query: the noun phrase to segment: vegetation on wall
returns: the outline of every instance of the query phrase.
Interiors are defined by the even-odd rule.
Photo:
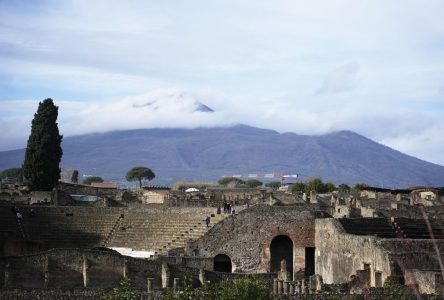
[[[184,284],[184,288],[182,292],[176,293],[166,290],[164,291],[163,300],[183,300],[194,299],[211,300],[215,299],[224,300],[271,300],[268,283],[265,281],[252,276],[251,278],[246,278],[230,280],[226,280],[219,283],[211,283],[198,288],[194,288],[191,283],[191,280],[186,278],[183,280]]]
[[[103,300],[133,300],[140,299],[140,297],[138,297],[138,293],[134,287],[132,285],[130,279],[126,278],[123,278],[120,282],[118,287],[115,288],[110,291],[106,292],[102,291],[100,294],[100,299]]]

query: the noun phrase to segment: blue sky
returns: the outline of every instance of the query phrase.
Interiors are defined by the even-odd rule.
[[[396,1],[362,0],[296,1],[292,0],[256,1],[14,1],[0,0],[0,124],[2,131],[0,138],[0,150],[24,147],[29,132],[31,119],[39,101],[51,96],[60,108],[59,125],[64,136],[117,129],[161,127],[223,126],[238,123],[302,134],[322,134],[338,130],[352,130],[403,152],[435,163],[444,164],[444,124],[441,120],[444,110],[444,1]],[[217,111],[211,114],[193,111],[198,101],[204,103]],[[143,104],[156,102],[156,108]]]

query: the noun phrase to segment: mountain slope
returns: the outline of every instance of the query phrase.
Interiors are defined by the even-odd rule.
[[[131,167],[140,165],[152,168],[159,184],[169,184],[176,180],[215,180],[224,175],[243,174],[258,172],[269,173],[276,172],[301,174],[303,179],[309,176],[321,176],[324,181],[330,180],[336,183],[346,182],[350,184],[364,182],[370,185],[393,187],[402,187],[414,185],[444,186],[444,167],[417,159],[377,143],[353,132],[343,131],[320,136],[309,136],[286,133],[281,134],[275,131],[239,125],[234,127],[224,128],[173,129],[147,129],[110,132],[68,137],[63,140],[64,153],[62,167],[79,169],[81,174],[98,175],[108,180],[121,180]],[[20,165],[23,158],[23,150],[0,152],[0,170],[6,168]]]

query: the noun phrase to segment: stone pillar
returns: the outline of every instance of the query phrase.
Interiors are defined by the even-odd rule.
[[[45,257],[45,263],[43,273],[44,271],[44,284],[43,288],[47,288],[49,284],[49,257],[47,254]]]
[[[122,268],[122,276],[123,278],[127,278],[127,261],[124,257]]]
[[[295,286],[293,282],[292,282],[290,283],[289,284],[289,294],[291,295],[295,294]]]
[[[301,292],[301,287],[299,283],[300,282],[296,282],[295,288],[295,292],[296,294],[300,294]]]
[[[166,262],[162,262],[162,269],[161,273],[162,283],[162,288],[166,288],[168,287],[170,274],[168,266]]]
[[[151,278],[147,278],[147,291],[148,293],[152,293],[153,291],[153,280],[155,279]]]
[[[317,291],[321,291],[322,289],[323,281],[321,276],[320,275],[316,275],[317,277],[316,285],[316,289]]]
[[[293,276],[290,278],[295,278],[295,275],[297,271],[305,268],[305,248],[303,247],[296,247],[294,250],[293,272],[294,273],[290,275]]]
[[[85,255],[83,255],[82,273],[83,275],[83,285],[84,287],[88,287],[88,263],[87,259]]]
[[[315,191],[310,191],[310,203],[318,203],[317,200],[317,195]]]
[[[278,279],[274,278],[276,279],[273,279],[273,294],[276,294],[274,295],[278,294]]]
[[[278,280],[278,294],[282,294],[283,288],[283,282],[282,280]]]
[[[289,290],[289,283],[290,282],[286,281],[284,282],[283,283],[283,294],[287,295]]]
[[[204,285],[206,280],[205,275],[205,270],[202,268],[200,268],[199,271],[199,280],[202,285]]]
[[[6,263],[4,270],[4,280],[3,287],[5,288],[9,286],[9,279],[10,273],[9,271],[10,267],[10,263]]]
[[[173,291],[175,292],[179,291],[180,287],[180,278],[174,278],[173,281]]]

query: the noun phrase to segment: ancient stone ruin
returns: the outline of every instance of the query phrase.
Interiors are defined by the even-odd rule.
[[[373,295],[368,299],[382,299],[391,292],[387,287],[387,282],[399,282],[418,295],[443,295],[444,230],[443,215],[444,194],[442,189],[402,190],[367,189],[354,196],[335,193],[319,195],[292,194],[264,189],[210,187],[189,192],[156,187],[133,191],[63,183],[54,191],[44,194],[29,191],[19,185],[1,185],[0,228],[0,299],[34,299],[38,296],[47,299],[95,299],[97,289],[107,289],[117,286],[122,278],[129,278],[143,299],[156,299],[164,289],[180,292],[183,276],[190,276],[199,284],[256,275],[268,282],[271,295],[279,299],[296,299],[310,295],[318,297],[358,294]]]

